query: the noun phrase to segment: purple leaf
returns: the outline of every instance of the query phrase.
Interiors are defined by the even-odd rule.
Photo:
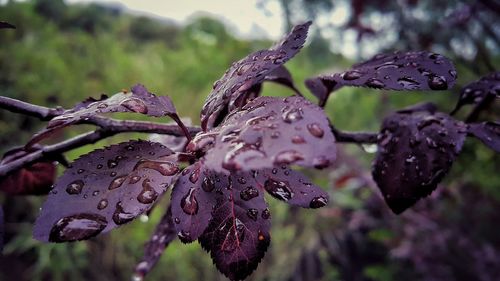
[[[99,100],[91,98],[79,103],[59,116],[56,117],[49,121],[46,129],[33,136],[26,146],[28,147],[50,136],[55,132],[67,126],[85,121],[89,118],[100,114],[120,112],[134,112],[156,117],[169,116],[175,119],[178,118],[173,104],[169,97],[165,96],[157,96],[148,92],[146,88],[142,85],[138,84],[133,87],[131,93],[121,92],[116,94],[108,98],[103,94]]]
[[[307,177],[300,173],[292,170],[288,166],[284,165],[283,166],[259,171],[258,181],[264,186],[265,190],[275,198],[286,202],[292,205],[308,208],[319,208],[324,206],[328,203],[329,195],[319,187],[311,183]]]
[[[0,29],[15,29],[17,28],[13,25],[9,23],[4,21],[0,21]]]
[[[230,176],[220,175],[214,177],[215,186],[214,190],[217,200],[216,205],[212,212],[213,217],[208,227],[199,240],[203,248],[209,252],[217,268],[231,280],[243,280],[257,268],[258,264],[263,257],[270,243],[270,236],[269,232],[270,226],[270,214],[263,196],[264,193],[250,173],[236,173]]]
[[[173,189],[171,201],[172,211],[176,229],[179,237],[183,243],[191,242],[197,239],[203,233],[212,217],[211,212],[212,208],[216,202],[216,199],[213,190],[215,186],[214,180],[210,176],[201,162],[197,162],[183,170],[181,177],[177,181]]]
[[[255,52],[240,60],[232,64],[232,65],[219,80],[214,83],[213,88],[205,103],[201,112],[202,130],[210,129],[218,125],[218,122],[223,119],[225,114],[243,105],[255,91],[247,91],[254,86],[262,83],[266,77],[298,53],[302,47],[306,39],[309,27],[312,22],[307,22],[303,24],[295,26],[291,32],[279,43],[267,50],[262,50]]]
[[[171,150],[160,144],[146,141],[131,141],[96,150],[79,158],[64,173],[57,181],[49,195],[35,224],[34,237],[40,241],[61,242],[87,239],[126,223],[148,210],[173,181],[179,171],[176,156]]]
[[[177,236],[172,218],[171,208],[169,206],[166,212],[156,227],[149,241],[145,244],[144,254],[140,262],[136,266],[134,272],[136,279],[142,280],[147,273],[149,273],[159,260],[165,249]]]
[[[468,133],[472,135],[480,140],[487,146],[496,152],[500,152],[500,122],[484,122],[480,123],[469,124]]]
[[[1,205],[0,206],[0,254],[2,253],[4,242],[4,218],[3,209]]]
[[[500,72],[494,72],[476,81],[470,83],[461,89],[460,96],[457,104],[453,112],[454,113],[458,111],[463,105],[470,104],[477,104],[482,101],[485,97],[489,95],[493,95],[500,98]]]
[[[335,140],[329,126],[329,122],[322,109],[301,97],[294,96],[285,98],[265,97],[258,97],[246,105],[239,111],[232,112],[223,122],[221,126],[211,131],[199,134],[188,146],[188,150],[205,154],[205,165],[212,170],[225,173],[238,170],[256,170],[264,168],[271,168],[276,165],[289,164],[322,168],[328,166],[335,158]]]
[[[53,160],[44,160],[27,165],[3,177],[0,177],[0,190],[10,195],[43,195],[49,192],[56,176],[56,167]],[[42,148],[38,146],[26,150],[23,148],[15,148],[5,153],[4,156],[0,162],[0,165],[5,165],[13,161],[24,157],[30,153]]]
[[[460,121],[455,120],[448,115],[433,110],[429,111],[424,109],[433,109],[432,106],[420,106],[399,111],[385,118],[380,133],[378,143],[379,150],[373,164],[372,174],[387,203],[394,213],[399,214],[422,198],[429,195],[450,169],[453,162],[461,150],[466,136],[467,125]]]
[[[419,52],[398,52],[391,54],[380,54],[367,61],[355,65],[349,70],[342,73],[338,73],[330,75],[324,75],[306,80],[306,85],[315,96],[320,100],[320,104],[324,104],[330,93],[338,89],[343,86],[356,86],[390,90],[445,90],[450,88],[454,85],[457,76],[455,68],[450,60],[442,55],[423,51]]]

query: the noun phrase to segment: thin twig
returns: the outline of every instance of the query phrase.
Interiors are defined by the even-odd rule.
[[[378,133],[370,132],[353,132],[339,131],[339,130],[332,126],[331,125],[331,129],[336,139],[336,142],[345,143],[369,144],[377,143],[377,139]]]
[[[36,117],[42,120],[46,121],[51,119],[63,113],[64,109],[60,107],[56,108],[49,108],[42,106],[35,105],[25,102],[10,98],[2,96],[0,96],[0,108],[8,110],[12,112],[26,115]]]
[[[135,121],[106,119],[102,122],[107,122],[107,127],[102,128],[95,131],[86,133],[70,139],[52,145],[46,146],[42,148],[4,165],[0,166],[0,177],[4,176],[25,166],[44,159],[50,159],[56,157],[61,154],[68,151],[85,145],[94,143],[105,138],[121,133],[128,132],[136,132],[153,133],[166,134],[176,136],[184,136],[182,129],[175,125],[168,125],[145,122]],[[188,131],[193,135],[202,129],[196,127],[187,127]]]

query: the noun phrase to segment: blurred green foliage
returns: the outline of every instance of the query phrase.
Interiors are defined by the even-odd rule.
[[[199,124],[199,111],[214,82],[221,76],[231,63],[258,49],[270,46],[271,42],[242,40],[232,36],[222,23],[212,18],[195,18],[185,27],[144,17],[125,14],[117,8],[88,5],[67,5],[61,0],[39,0],[41,1],[10,2],[0,7],[0,19],[13,23],[18,29],[0,31],[0,94],[41,105],[69,107],[88,96],[98,97],[102,93],[112,94],[140,82],[157,94],[171,96],[181,116],[191,117],[194,124]],[[127,280],[142,252],[142,247],[159,220],[170,196],[166,195],[145,222],[138,220],[111,233],[91,241],[69,244],[41,244],[31,238],[31,225],[44,198],[10,198],[0,195],[0,201],[6,210],[8,239],[4,257],[0,258],[0,280]],[[248,280],[288,280],[303,251],[319,240],[319,234],[337,224],[337,219],[314,211],[291,208],[269,199],[273,215],[272,246],[257,271]],[[341,89],[331,98],[326,108],[333,123],[342,130],[377,130],[382,117],[392,110],[418,102],[435,101],[443,111],[449,111],[454,107],[457,89],[441,93],[384,93],[373,89]],[[462,154],[444,183],[451,188],[467,183],[479,186],[490,195],[500,200],[500,162],[497,156],[474,140],[468,140]],[[158,265],[151,273],[150,280],[224,280],[197,243],[182,245],[177,240],[168,248]],[[353,63],[328,51],[328,43],[317,38],[287,65],[299,88],[311,99],[302,82],[306,78],[325,71],[341,70]],[[44,124],[32,118],[0,111],[0,152],[23,143]],[[329,190],[337,206],[350,209],[360,208],[364,199],[347,192],[333,191],[327,171],[319,173],[314,181]],[[368,266],[363,272],[367,280],[394,280],[394,267],[381,264]],[[127,134],[114,137],[70,152],[67,156],[71,160],[97,147],[132,138],[148,138],[142,134]],[[319,257],[325,268],[322,280],[337,280],[340,272],[329,264],[324,250],[319,250]],[[372,156],[356,146],[349,146],[344,148],[358,159],[367,172]],[[68,129],[51,141],[56,141],[90,130],[90,125]],[[370,233],[369,238],[375,241],[385,241],[393,237],[389,229],[379,229]],[[263,94],[282,96],[290,93],[278,85],[266,84]],[[476,74],[459,65],[460,85],[477,78]],[[128,115],[119,116],[130,118],[147,118]],[[168,118],[154,121],[167,122]]]

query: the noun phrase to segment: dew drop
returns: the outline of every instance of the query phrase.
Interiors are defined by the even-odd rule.
[[[206,177],[203,179],[202,188],[205,192],[211,192],[215,187],[215,185],[212,179],[208,177]]]
[[[190,188],[190,189],[186,195],[181,199],[181,207],[184,212],[189,215],[193,215],[197,214],[198,210],[198,204],[197,200],[195,196],[195,188]]]
[[[49,242],[61,242],[74,241],[86,239],[98,235],[107,225],[107,221],[105,217],[95,214],[87,213],[83,213],[62,218],[57,221],[52,228],[49,235]]]
[[[134,184],[140,181],[141,179],[141,177],[136,175],[137,176],[132,176],[129,181],[129,184]]]
[[[319,208],[324,206],[327,205],[328,201],[328,199],[326,197],[320,196],[312,199],[309,205],[310,208]]]
[[[259,194],[258,190],[252,186],[248,186],[248,187],[240,192],[240,195],[241,199],[247,201],[252,199],[258,196]]]
[[[69,184],[68,185],[66,189],[67,193],[73,195],[80,194],[83,188],[84,184],[85,183],[81,180],[78,180],[74,181]]]
[[[116,161],[112,160],[108,160],[107,164],[108,168],[113,169],[111,168],[115,168],[118,164]]]
[[[323,130],[318,123],[312,123],[307,125],[307,128],[311,135],[312,135],[318,138],[322,138],[324,136],[324,132]]]
[[[103,199],[99,201],[97,207],[98,210],[102,210],[106,208],[108,205],[108,201],[107,199]]]
[[[178,232],[177,234],[180,240],[185,243],[192,241],[192,239],[189,231],[181,230],[183,231]]]
[[[252,220],[257,221],[258,215],[258,210],[254,208],[251,208],[247,210],[247,216],[252,219]]]
[[[190,182],[194,184],[198,181],[200,173],[200,168],[199,166],[195,168],[192,172],[189,177]]]
[[[102,164],[98,164],[96,168],[98,169],[102,169],[103,167],[103,165]]]
[[[292,123],[297,121],[303,119],[303,113],[301,108],[293,108],[289,110],[288,110],[283,113],[282,118],[286,123]]]
[[[412,78],[410,77],[402,77],[397,80],[400,85],[404,88],[410,90],[415,90],[420,88],[420,84]]]
[[[293,142],[291,143],[298,144],[302,144],[306,143],[305,139],[302,136],[296,135],[294,136],[293,136],[291,141]]]
[[[286,201],[290,200],[293,196],[294,194],[290,188],[289,183],[285,181],[281,181],[270,178],[269,178],[265,181],[264,185],[265,189],[274,197],[281,200]]]
[[[270,212],[268,208],[267,208],[263,210],[261,216],[262,218],[267,220],[268,219],[270,218]]]
[[[135,98],[129,98],[131,99],[127,99],[120,103],[120,105],[134,112],[145,114],[148,112],[148,109],[146,105],[142,100]]]
[[[380,89],[385,87],[385,84],[381,81],[375,78],[369,78],[365,83],[366,86],[373,88]]]
[[[294,162],[299,161],[304,159],[303,155],[299,152],[295,150],[286,150],[281,152],[276,155],[274,160],[274,164],[289,164]]]
[[[145,204],[150,204],[154,202],[157,198],[158,194],[155,190],[150,184],[150,180],[149,179],[145,179],[142,184],[143,189],[141,191],[137,197],[137,199],[140,203]]]
[[[433,90],[445,90],[448,88],[448,84],[445,77],[442,76],[432,75],[428,77],[428,83],[429,87]]]
[[[116,225],[121,225],[131,221],[132,220],[136,217],[136,215],[132,213],[125,212],[122,205],[121,206],[121,202],[119,202],[116,204],[116,208],[113,214],[112,218]]]
[[[146,168],[144,169],[152,169],[157,171],[164,176],[172,176],[178,173],[179,172],[179,168],[178,167],[175,163],[167,161],[159,161],[145,160],[141,160],[135,165],[134,170]]]
[[[175,223],[178,224],[180,223],[180,219],[177,217],[175,217],[174,220]]]
[[[362,75],[362,73],[358,71],[354,70],[350,71],[347,71],[342,74],[342,78],[349,81],[351,80],[355,80],[361,77]]]
[[[78,169],[77,173],[80,174],[84,172],[86,170],[82,169]]]
[[[108,188],[108,190],[113,190],[122,186],[122,185],[125,181],[127,179],[127,175],[126,175],[115,178],[115,179],[111,182]]]

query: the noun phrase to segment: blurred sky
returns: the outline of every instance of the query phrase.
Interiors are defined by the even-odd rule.
[[[116,4],[127,7],[132,13],[147,14],[172,19],[177,22],[181,23],[188,19],[192,16],[200,13],[212,15],[223,22],[239,36],[250,38],[264,38],[278,39],[283,32],[283,18],[281,13],[281,9],[277,1],[271,1],[266,5],[264,10],[257,7],[257,1],[249,0],[125,0],[121,1],[105,0],[66,0],[67,3],[86,3],[93,2],[111,4]]]

